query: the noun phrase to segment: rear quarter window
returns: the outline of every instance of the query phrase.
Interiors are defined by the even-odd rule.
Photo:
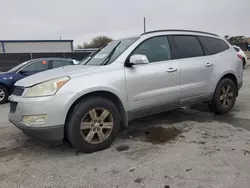
[[[204,51],[206,55],[212,55],[220,53],[229,49],[229,47],[226,42],[220,39],[210,37],[198,36],[198,38],[200,41],[203,47]]]
[[[236,52],[240,52],[240,49],[236,47],[234,47],[234,48]]]
[[[178,59],[195,57],[204,56],[204,53],[201,45],[199,41],[196,36],[180,35],[171,35],[173,36],[168,36],[171,47],[173,59]]]

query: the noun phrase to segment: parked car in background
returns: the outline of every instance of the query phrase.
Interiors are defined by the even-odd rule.
[[[241,48],[237,46],[233,45],[233,47],[237,53],[239,57],[239,59],[240,57],[243,63],[243,66],[244,68],[247,62],[247,58],[248,60],[247,56]]]
[[[243,69],[242,62],[235,52],[234,48],[225,40],[214,34],[196,31],[178,30],[167,30],[163,31],[155,31],[144,33],[137,37],[113,41],[92,56],[83,65],[71,66],[51,70],[28,77],[17,82],[14,87],[20,91],[10,96],[10,104],[9,121],[28,135],[51,144],[61,144],[65,136],[74,147],[81,151],[92,152],[109,147],[117,135],[121,125],[127,127],[130,121],[137,118],[190,105],[199,102],[207,103],[213,112],[221,114],[229,112],[234,106],[238,92],[243,83]]]
[[[13,91],[13,87],[16,82],[17,81],[33,74],[51,69],[69,65],[74,65],[79,64],[79,62],[75,60],[71,59],[57,58],[40,58],[38,59],[33,59],[22,63],[6,72],[0,72],[0,104],[6,102],[9,96]]]

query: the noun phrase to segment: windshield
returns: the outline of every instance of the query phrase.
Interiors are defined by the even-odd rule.
[[[94,54],[92,53],[84,58],[85,58],[81,60],[79,64],[83,65],[86,64],[86,63],[89,59],[91,59],[91,55]],[[94,52],[95,53],[95,52]]]
[[[117,58],[130,46],[139,38],[128,38],[130,39],[126,39],[113,41],[109,43],[97,53],[92,57],[90,57],[90,56],[82,61],[81,64],[92,65],[96,66],[100,65],[104,64],[103,63],[115,47],[117,46],[112,56],[106,64],[110,64],[111,63]]]
[[[22,67],[30,62],[32,60],[27,60],[29,61],[26,61],[20,64],[15,67],[14,67],[7,72],[14,72],[18,70]]]

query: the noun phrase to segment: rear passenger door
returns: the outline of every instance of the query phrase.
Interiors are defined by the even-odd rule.
[[[63,66],[74,65],[73,60],[62,60],[58,59],[60,60],[52,60],[52,66],[51,67],[52,69],[62,67]]]
[[[190,35],[173,35],[168,37],[169,39],[172,51],[173,58],[178,60],[181,71],[181,89],[180,104],[182,105],[189,104],[193,102],[196,102],[200,100],[207,100],[209,97],[209,82],[213,69],[213,64],[209,61],[209,56],[205,56],[204,51],[202,47],[200,42],[196,36]]]

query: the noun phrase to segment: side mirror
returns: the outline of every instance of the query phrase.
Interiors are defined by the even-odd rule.
[[[148,58],[144,55],[139,54],[135,54],[131,56],[129,60],[128,64],[132,65],[147,64],[149,63]]]
[[[29,72],[25,71],[22,70],[18,72],[21,73],[19,74],[25,75]]]

